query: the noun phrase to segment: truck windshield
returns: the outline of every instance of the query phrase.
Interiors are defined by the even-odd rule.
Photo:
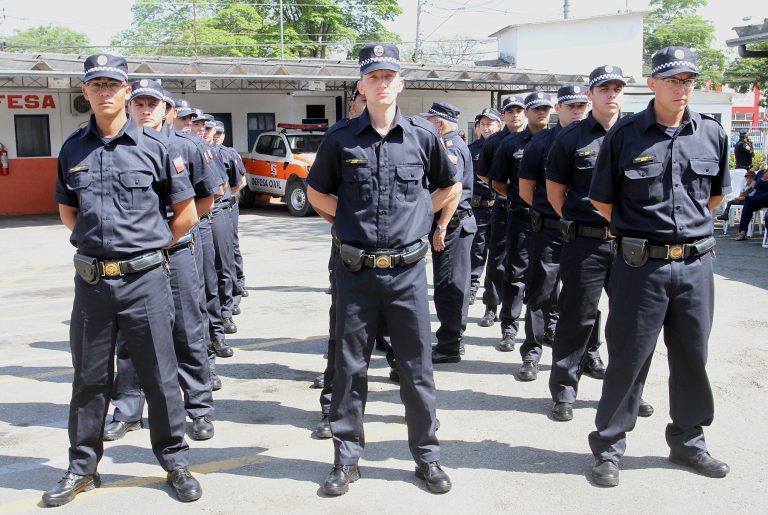
[[[323,139],[324,135],[322,134],[296,134],[294,135],[287,135],[288,142],[290,147],[294,153],[316,153]]]

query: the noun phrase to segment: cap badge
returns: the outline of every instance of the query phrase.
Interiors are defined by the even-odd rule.
[[[575,93],[579,93],[581,92],[581,88],[578,86],[574,86],[573,88],[573,92]]]
[[[610,65],[608,65],[604,67],[605,72],[608,73],[612,73],[613,71],[613,67]]]
[[[544,98],[544,94],[540,92],[537,94],[537,98],[542,99],[540,98]]]
[[[140,86],[143,87],[147,87],[148,85],[148,80],[146,79],[142,79],[140,82]]]
[[[674,57],[677,59],[683,59],[684,55],[685,55],[683,50],[679,49],[678,49],[674,51]]]
[[[106,55],[99,55],[97,59],[97,64],[101,66],[103,66],[107,64],[108,63],[108,59]]]
[[[373,50],[374,55],[378,57],[380,57],[384,55],[384,50],[383,46],[379,45],[376,45]]]

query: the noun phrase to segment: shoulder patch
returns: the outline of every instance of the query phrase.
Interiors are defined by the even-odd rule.
[[[176,156],[172,161],[177,174],[183,172],[186,168],[186,164],[184,160],[181,156]]]

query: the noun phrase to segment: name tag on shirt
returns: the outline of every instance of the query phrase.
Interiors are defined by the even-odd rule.
[[[89,170],[89,166],[85,165],[80,165],[70,168],[69,171],[70,173],[87,171]]]
[[[635,164],[651,162],[655,160],[655,156],[653,155],[649,155],[647,156],[640,156],[633,159],[632,163]]]
[[[346,159],[344,163],[346,165],[364,165],[368,164],[368,160],[366,159],[352,158],[354,159]]]

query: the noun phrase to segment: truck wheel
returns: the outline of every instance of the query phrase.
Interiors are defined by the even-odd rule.
[[[306,186],[305,182],[301,180],[291,180],[286,187],[285,201],[292,216],[301,217],[309,215],[314,212],[308,200]]]
[[[250,208],[254,207],[255,199],[255,194],[250,190],[248,186],[246,186],[239,191],[239,206],[242,208]]]

